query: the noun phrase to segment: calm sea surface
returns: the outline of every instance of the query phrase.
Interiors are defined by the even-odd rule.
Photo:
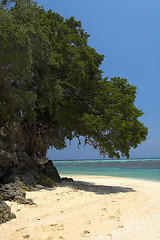
[[[61,160],[53,161],[53,162],[57,169],[60,174],[67,175],[90,175],[111,176],[122,177],[133,178],[151,180],[156,181],[160,181],[160,159],[145,159],[113,160],[99,159],[96,159],[92,160]]]

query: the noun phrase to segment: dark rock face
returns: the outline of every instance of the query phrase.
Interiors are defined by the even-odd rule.
[[[32,186],[33,186],[35,181],[36,181],[37,176],[45,178],[45,176],[55,181],[56,182],[60,182],[61,180],[57,170],[53,164],[53,162],[46,157],[43,157],[39,158],[35,155],[32,157],[27,155],[27,153],[23,152],[13,153],[13,154],[2,151],[0,151],[0,181],[1,183],[5,183],[16,182],[17,180],[17,175],[21,182],[25,182],[25,185]]]
[[[25,195],[25,191],[24,191],[18,187],[18,185],[13,183],[9,183],[9,184],[2,185],[0,189],[0,195],[2,198],[2,200],[13,200],[17,197],[19,197],[24,198],[26,194]]]
[[[48,163],[49,159],[46,157],[38,158],[35,154],[33,158],[32,158],[35,164],[40,167],[47,163]]]
[[[0,168],[0,179],[4,179],[3,178],[5,174],[5,173],[4,169]]]
[[[25,198],[26,194],[24,189],[16,182],[17,183],[11,183],[3,185],[0,188],[0,195],[2,200],[7,201],[5,200],[15,201],[22,204],[26,204],[33,205],[34,203],[31,199],[27,199]]]
[[[18,158],[20,163],[18,166],[19,169],[27,169],[25,170],[30,169],[32,169],[36,171],[38,168],[37,164],[35,164],[37,163],[33,161],[32,157],[28,156],[27,153],[23,152],[18,152],[17,155]]]
[[[22,189],[29,190],[36,187],[37,185],[34,177],[31,171],[22,170],[14,168],[12,169],[11,169],[8,173],[3,179],[3,184],[13,183],[17,183],[17,185],[19,185]]]
[[[47,163],[43,165],[45,168],[43,171],[43,173],[56,182],[61,182],[61,179],[55,166],[54,166],[52,161],[50,160],[49,159],[48,163]]]
[[[15,217],[15,215],[11,213],[10,209],[4,201],[10,200],[11,201],[15,201],[20,204],[35,204],[31,199],[25,199],[26,194],[25,191],[30,190],[34,188],[39,184],[44,185],[42,186],[52,187],[56,186],[56,182],[61,182],[61,179],[56,168],[55,167],[52,161],[45,157],[38,158],[36,155],[30,156],[25,152],[10,153],[0,150],[0,224],[5,222]]]
[[[0,152],[0,168],[10,168],[18,165],[18,159],[15,153],[12,154],[7,152],[1,151]]]
[[[0,201],[0,224],[5,223],[7,221],[12,220],[10,219],[16,218],[15,214],[11,213],[11,209],[4,201]]]
[[[53,162],[46,157],[39,158],[36,156],[32,157],[32,158],[28,156],[25,152],[21,153],[18,153],[18,158],[20,161],[21,165],[20,169],[31,169],[32,171],[33,172],[40,175],[41,177],[41,173],[45,174],[47,177],[55,181],[56,182],[61,182],[61,179],[59,175],[57,170],[53,164]],[[24,166],[22,164],[23,162]]]
[[[74,182],[73,178],[70,178],[65,177],[61,178],[61,181]]]

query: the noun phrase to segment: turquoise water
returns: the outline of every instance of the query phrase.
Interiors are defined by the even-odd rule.
[[[53,161],[53,162],[57,169],[61,176],[62,175],[91,175],[108,176],[123,177],[132,178],[143,179],[147,180],[160,181],[160,159],[135,159],[125,160],[127,159],[118,160],[100,159],[102,160],[97,159],[91,160],[86,160],[82,159],[84,160],[73,160]]]

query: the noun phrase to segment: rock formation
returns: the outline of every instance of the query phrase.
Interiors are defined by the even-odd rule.
[[[35,204],[31,199],[25,199],[26,194],[25,191],[30,190],[34,188],[39,184],[44,186],[53,187],[55,186],[57,182],[61,182],[61,179],[56,168],[55,167],[52,161],[45,157],[39,158],[35,155],[31,157],[25,152],[17,152],[11,153],[1,150],[0,153],[0,224],[12,219],[16,217],[15,215],[11,213],[11,209],[4,201],[8,200],[17,202],[20,204]]]

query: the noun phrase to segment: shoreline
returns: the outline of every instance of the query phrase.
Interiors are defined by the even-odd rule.
[[[159,224],[160,214],[160,204],[159,200],[160,192],[160,182],[137,179],[103,176],[79,175],[64,174],[60,177],[69,177],[73,178],[75,182],[63,182],[57,187],[51,189],[39,186],[38,189],[27,193],[27,198],[32,198],[36,205],[31,206],[27,205],[21,205],[14,202],[6,202],[12,208],[12,212],[16,214],[17,218],[10,221],[4,224],[0,225],[1,240],[15,240],[19,239],[42,240],[89,240],[134,240],[139,239],[144,240],[149,239],[160,240],[160,234]]]
[[[90,174],[86,175],[78,174],[77,175],[73,173],[74,174],[61,174],[60,172],[61,179],[62,177],[73,178],[74,181],[74,177],[76,180],[78,177],[82,179],[83,178],[85,178],[90,179],[95,178],[110,179],[108,178],[115,179],[125,179],[139,181],[155,182],[160,183],[160,180],[149,179],[145,178],[147,179],[140,178],[126,177],[112,176],[106,175],[108,176],[104,175],[88,175]]]

